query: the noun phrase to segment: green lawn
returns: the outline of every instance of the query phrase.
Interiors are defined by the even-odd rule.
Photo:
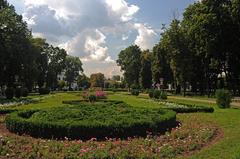
[[[203,102],[196,102],[185,100],[181,100],[169,98],[168,101],[182,103],[200,105],[204,105],[211,106],[215,108],[215,113],[204,113],[186,114],[182,114],[177,116],[180,121],[187,118],[189,121],[192,118],[200,118],[204,123],[213,122],[222,129],[224,133],[224,137],[212,145],[208,146],[199,152],[188,158],[196,159],[194,158],[209,159],[240,159],[240,109],[219,109],[215,104]],[[144,107],[162,107],[153,101],[149,103],[149,100],[143,100],[138,98],[144,97],[146,99],[146,95],[141,95],[140,97],[128,96],[121,94],[116,94],[109,97],[112,99],[117,99],[122,100],[132,105]]]
[[[210,123],[221,129],[224,133],[222,138],[209,145],[189,156],[180,157],[178,158],[205,159],[240,159],[240,109],[219,109],[215,104],[211,103],[201,102],[196,102],[182,99],[169,98],[168,101],[180,103],[192,104],[199,105],[211,106],[215,108],[215,113],[202,113],[180,114],[177,115],[178,121],[182,121],[183,126],[187,126],[183,124],[188,124],[190,125],[195,123],[198,124],[208,125]],[[39,108],[43,109],[53,107],[66,106],[68,105],[62,104],[62,100],[77,100],[81,98],[80,93],[59,93],[57,94],[53,94],[52,97],[48,97],[44,98],[41,102],[18,107],[18,109],[39,109]],[[121,100],[125,102],[130,105],[138,107],[147,107],[155,108],[162,107],[158,103],[148,98],[146,94],[141,94],[139,97],[131,96],[126,93],[109,93],[109,99],[114,100]],[[0,116],[0,124],[3,120]],[[54,141],[49,144],[56,144]],[[25,140],[22,137],[21,140]]]

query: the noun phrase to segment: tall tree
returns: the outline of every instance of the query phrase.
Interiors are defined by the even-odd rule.
[[[79,73],[83,73],[82,63],[78,57],[67,56],[66,59],[66,63],[65,76],[67,83],[69,87],[69,89],[70,89],[73,82],[77,80],[77,77],[81,74]]]
[[[57,75],[61,73],[64,69],[66,65],[65,61],[67,54],[65,50],[57,47],[55,47],[51,46],[46,49],[49,60],[47,76],[47,86],[53,89],[55,89],[57,86]]]
[[[153,49],[152,66],[152,75],[154,83],[160,83],[160,78],[162,78],[164,79],[163,83],[165,88],[167,83],[173,83],[172,76],[172,71],[170,67],[170,57],[169,59],[167,51],[163,48],[163,44],[160,42],[159,44],[155,45]]]
[[[117,63],[121,68],[122,71],[124,71],[123,76],[124,74],[124,78],[129,88],[133,85],[140,85],[139,82],[140,73],[141,65],[141,49],[136,45],[134,45],[127,48],[126,49],[121,51],[118,57]]]
[[[29,40],[31,36],[31,34],[27,27],[26,23],[22,21],[22,16],[18,15],[15,11],[14,7],[9,5],[6,0],[1,0],[0,3],[0,55],[0,69],[1,67],[0,72],[4,75],[0,80],[1,86],[3,83],[11,87],[12,87],[16,86],[14,85],[17,79],[21,79],[23,75],[24,70],[26,67],[24,62],[27,61],[31,61],[31,60],[25,58],[29,58],[31,45]]]
[[[99,87],[103,88],[104,86],[104,81],[105,79],[104,74],[100,73],[95,73],[97,74],[92,74],[90,77],[91,88],[92,87]]]
[[[151,67],[152,52],[151,54],[149,50],[145,50],[147,51],[143,51],[141,55],[141,62],[140,79],[140,83],[141,87],[145,89],[150,88],[151,88],[152,84],[152,73],[151,68],[152,66]]]
[[[190,54],[188,48],[188,43],[180,24],[180,21],[174,19],[171,24],[169,30],[168,28],[162,36],[161,42],[163,47],[163,49],[167,52],[169,59],[170,57],[170,66],[173,73],[175,87],[176,89],[176,93],[180,93],[181,87],[185,88],[184,89],[184,94],[185,96],[186,84],[188,80],[191,67],[189,64],[190,59]]]

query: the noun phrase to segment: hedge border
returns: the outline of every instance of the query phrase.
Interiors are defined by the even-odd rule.
[[[215,111],[213,107],[203,106],[194,105],[188,104],[178,103],[172,102],[168,102],[170,103],[182,105],[188,108],[180,107],[169,107],[167,106],[163,108],[165,109],[172,110],[178,113],[202,113],[200,112],[205,113],[213,113]]]
[[[156,120],[149,122],[149,121],[138,123],[135,122],[122,125],[118,124],[112,125],[100,125],[102,124],[94,125],[86,125],[82,123],[74,123],[70,124],[60,123],[56,123],[44,121],[35,121],[27,120],[31,115],[42,110],[31,110],[19,111],[12,113],[6,117],[6,126],[9,131],[21,135],[25,134],[34,137],[52,139],[63,139],[66,137],[70,139],[76,139],[87,140],[93,138],[101,139],[105,139],[105,137],[118,138],[124,138],[136,136],[143,136],[147,135],[147,132],[158,133],[163,133],[172,128],[176,126],[176,112],[170,110],[160,109],[154,109],[160,111],[165,114],[158,116]],[[142,108],[135,108],[138,109],[144,109]]]

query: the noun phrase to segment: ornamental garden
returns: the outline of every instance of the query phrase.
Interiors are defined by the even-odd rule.
[[[143,50],[140,46],[132,45],[119,52],[116,62],[123,74],[108,77],[101,73],[94,73],[88,76],[84,73],[82,59],[70,55],[65,49],[51,45],[46,39],[34,37],[23,17],[17,14],[13,6],[9,4],[7,0],[0,0],[0,158],[7,159],[122,159],[171,159],[175,158],[200,159],[240,159],[240,56],[239,52],[240,48],[240,25],[239,21],[240,5],[239,0],[220,1],[214,0],[207,0],[197,1],[186,8],[181,20],[174,18],[169,25],[164,25],[159,42],[149,50]],[[95,41],[90,38],[91,44]]]

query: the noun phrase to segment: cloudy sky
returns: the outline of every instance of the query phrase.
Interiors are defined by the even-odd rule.
[[[85,73],[88,75],[92,73],[102,72],[109,77],[113,75],[120,74],[120,70],[115,61],[117,58],[120,51],[132,44],[137,44],[143,49],[151,49],[159,41],[162,24],[169,24],[174,14],[180,18],[185,8],[190,4],[194,3],[194,0],[7,0],[15,6],[17,12],[23,15],[24,19],[28,24],[29,28],[33,30],[33,36],[45,38],[49,43],[66,49],[68,54],[80,57],[84,65]]]

